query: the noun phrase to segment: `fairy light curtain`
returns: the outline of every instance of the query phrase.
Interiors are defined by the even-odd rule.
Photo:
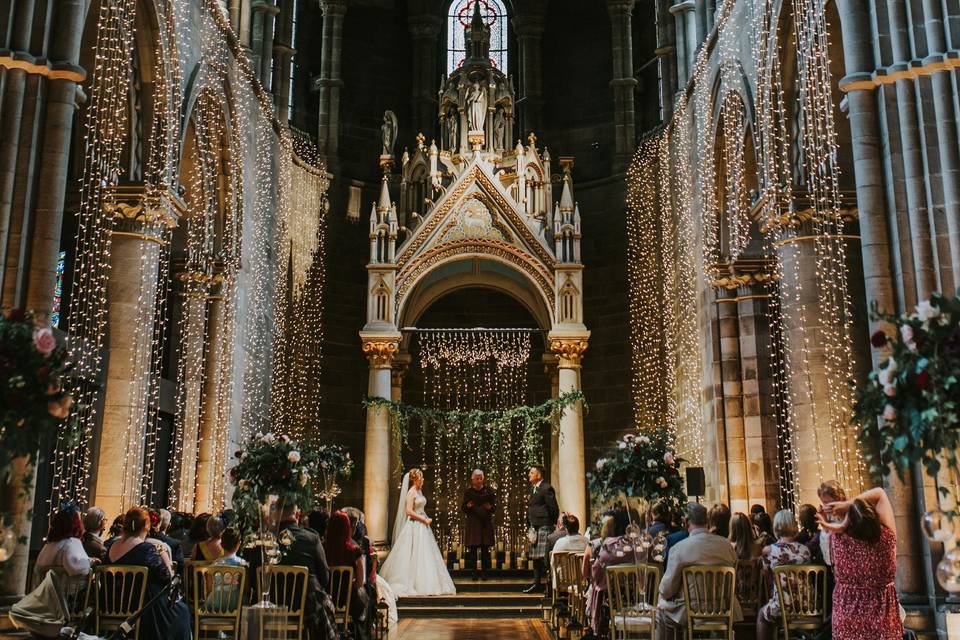
[[[743,79],[737,60],[742,33],[728,20],[736,3],[724,3],[717,13],[716,39],[700,48],[691,73],[692,92],[684,92],[678,99],[673,118],[659,135],[642,143],[628,172],[630,298],[634,413],[638,420],[664,422],[675,435],[678,450],[687,458],[687,446],[702,448],[702,420],[688,420],[700,412],[703,375],[698,343],[707,321],[698,317],[702,289],[716,275],[717,264],[738,259],[749,246],[757,247],[776,268],[768,284],[775,394],[778,398],[778,439],[782,498],[786,505],[796,501],[796,487],[811,485],[818,479],[800,476],[798,432],[803,429],[812,434],[816,470],[855,488],[861,483],[863,464],[848,422],[853,399],[847,382],[854,374],[851,333],[852,316],[846,265],[846,240],[838,187],[838,167],[826,15],[817,0],[799,0],[783,10],[792,12],[792,44],[782,43],[775,0],[753,3],[751,53],[758,70],[754,110],[756,122],[749,122],[738,93]],[[758,199],[747,199],[744,139],[751,132],[755,140]],[[781,60],[796,57],[797,104],[786,104]],[[809,241],[816,274],[813,282],[801,278],[798,243]],[[814,344],[822,351],[824,381],[813,382]],[[720,66],[720,90],[712,86],[710,71],[714,57]],[[804,222],[794,217],[796,201],[810,202]],[[751,229],[748,211],[759,206],[759,232]],[[809,316],[821,321],[815,329],[795,320]],[[720,131],[724,139],[717,149],[714,133]],[[700,378],[701,385],[683,383]],[[718,177],[718,159],[724,174]]]
[[[418,424],[419,432],[412,437],[413,443],[419,445],[417,464],[429,468],[436,530],[441,547],[447,551],[458,551],[461,547],[463,518],[461,507],[462,495],[474,468],[483,469],[498,498],[498,510],[495,520],[495,535],[499,550],[520,555],[525,548],[524,531],[526,500],[525,460],[524,425],[514,419],[509,430],[485,430],[483,426],[453,419],[444,424]],[[418,331],[419,361],[424,380],[423,407],[436,409],[460,411],[506,409],[523,406],[528,400],[528,376],[532,346],[532,329],[434,329]]]

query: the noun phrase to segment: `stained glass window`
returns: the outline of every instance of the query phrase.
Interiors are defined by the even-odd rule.
[[[59,252],[55,273],[55,280],[53,300],[50,317],[51,324],[54,328],[59,326],[63,289],[63,283],[66,255],[65,251]]]
[[[490,60],[493,66],[502,72],[507,74],[508,50],[508,18],[505,7],[501,0],[454,0],[450,6],[447,24],[447,74],[451,73],[463,63],[466,53],[465,28],[469,26],[474,12],[474,4],[479,3],[481,14],[490,29]]]

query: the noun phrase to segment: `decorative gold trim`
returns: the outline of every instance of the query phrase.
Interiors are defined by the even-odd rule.
[[[778,247],[803,241],[813,240],[825,238],[838,239],[860,240],[860,235],[842,234],[824,234],[822,235],[812,235],[791,237],[778,240],[773,243],[775,247]]]
[[[585,339],[550,339],[550,350],[556,354],[559,359],[557,365],[559,369],[580,369],[583,355],[588,348],[588,341]]]
[[[112,236],[130,237],[155,243],[161,246],[165,246],[167,243],[166,241],[151,235],[142,233],[118,230],[111,230],[110,232]]]
[[[0,56],[0,66],[11,70],[16,69],[22,70],[31,75],[39,75],[52,80],[66,79],[78,83],[84,82],[87,76],[86,72],[67,69],[57,70],[53,69],[48,64],[38,64],[16,59],[10,56]]]
[[[377,369],[387,369],[391,368],[392,361],[399,349],[399,340],[391,339],[385,340],[364,340],[362,346],[362,350],[369,362],[370,368]]]

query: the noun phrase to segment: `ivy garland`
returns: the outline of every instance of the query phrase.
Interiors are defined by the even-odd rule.
[[[383,408],[390,412],[393,430],[398,433],[403,444],[407,446],[411,422],[418,422],[422,425],[425,438],[427,430],[444,431],[455,429],[459,438],[464,442],[477,442],[496,450],[509,441],[509,435],[518,422],[522,430],[522,453],[526,465],[543,464],[542,427],[549,425],[554,432],[558,431],[560,418],[567,407],[582,401],[585,410],[584,394],[579,390],[574,390],[535,406],[519,406],[508,409],[482,410],[435,409],[418,407],[392,401],[378,397],[368,397],[363,401],[366,408]]]

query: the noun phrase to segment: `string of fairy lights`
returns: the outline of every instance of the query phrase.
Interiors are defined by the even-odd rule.
[[[486,431],[471,429],[466,432],[450,424],[448,428],[421,428],[420,465],[429,469],[433,485],[432,500],[435,505],[434,525],[441,549],[456,551],[461,545],[463,521],[461,506],[465,478],[476,468],[484,470],[497,496],[498,507],[494,522],[498,551],[505,553],[505,560],[522,555],[527,545],[524,526],[527,491],[524,479],[524,460],[516,452],[522,450],[523,436],[520,429]],[[529,367],[532,349],[532,331],[528,329],[419,329],[416,334],[419,351],[419,364],[423,379],[423,406],[430,408],[468,410],[508,409],[524,405],[527,401]]]
[[[853,400],[848,382],[854,371],[851,334],[852,314],[848,283],[845,224],[841,214],[834,105],[831,84],[827,17],[816,0],[798,0],[792,4],[792,39],[781,33],[773,0],[763,0],[751,6],[751,50],[758,78],[754,96],[755,122],[751,123],[740,95],[743,73],[737,58],[742,35],[729,19],[735,3],[724,3],[717,9],[715,46],[701,46],[691,72],[691,90],[680,94],[672,119],[656,137],[642,144],[628,173],[628,190],[634,413],[639,422],[660,419],[659,402],[664,402],[663,421],[674,436],[681,455],[697,458],[687,452],[698,445],[690,416],[701,418],[694,430],[702,434],[702,415],[696,414],[704,381],[697,342],[710,325],[699,318],[701,292],[722,265],[734,263],[756,245],[775,270],[765,286],[770,297],[765,307],[774,343],[768,354],[774,369],[780,483],[784,504],[795,504],[799,487],[808,486],[818,478],[833,477],[851,488],[861,486],[864,466],[848,420]],[[787,102],[781,59],[796,58],[797,99]],[[751,194],[746,160],[748,134],[755,139],[757,195]],[[663,376],[650,360],[662,348]],[[712,83],[715,66],[719,66],[719,86]],[[648,336],[661,330],[662,344]],[[755,227],[751,215],[753,208],[760,212]],[[763,237],[751,237],[758,226]],[[701,254],[693,265],[694,250]]]
[[[214,0],[204,0],[204,10],[196,15],[186,0],[157,2],[156,16],[162,27],[151,41],[155,78],[144,175],[144,207],[175,221],[185,209],[176,230],[153,228],[159,249],[141,254],[141,278],[130,366],[135,373],[124,439],[123,503],[155,503],[161,499],[156,482],[161,428],[159,390],[168,348],[174,348],[177,385],[167,504],[186,510],[222,508],[226,491],[223,474],[232,442],[287,416],[274,408],[292,397],[311,397],[287,364],[286,353],[307,346],[310,380],[319,378],[319,347],[322,335],[323,228],[329,179],[309,139],[294,140],[274,117],[273,99],[260,86],[247,57]],[[86,505],[91,471],[90,447],[99,417],[97,407],[103,390],[96,385],[104,366],[113,220],[107,215],[121,171],[121,157],[128,133],[136,1],[125,0],[101,5],[97,23],[96,52],[86,116],[85,152],[70,312],[69,343],[79,367],[74,396],[82,435],[77,443],[63,438],[56,445],[51,505],[69,498]],[[185,136],[180,132],[184,99],[181,69],[196,64],[196,95]],[[318,415],[315,393],[300,414]],[[287,307],[288,291],[296,291],[300,304]],[[199,63],[188,59],[195,40],[200,52]],[[193,21],[199,35],[175,27]],[[240,391],[240,416],[233,411]],[[229,100],[223,92],[228,85],[234,93]],[[181,167],[181,143],[183,139],[185,165]]]

